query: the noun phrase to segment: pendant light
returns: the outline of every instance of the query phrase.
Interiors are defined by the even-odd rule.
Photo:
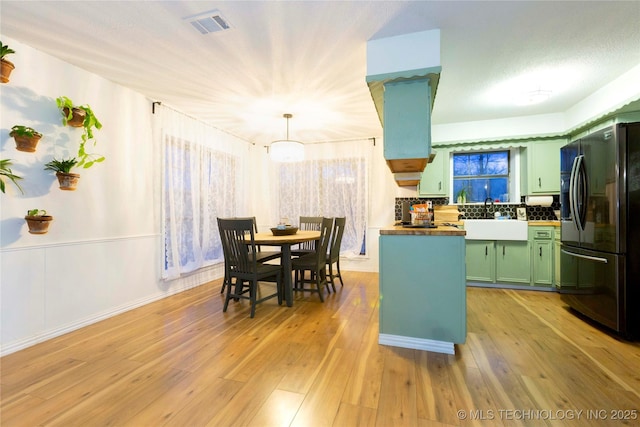
[[[269,145],[269,153],[272,160],[279,162],[295,162],[304,160],[304,146],[301,142],[289,139],[289,119],[292,118],[292,114],[284,114],[283,117],[287,120],[286,139],[274,141]]]

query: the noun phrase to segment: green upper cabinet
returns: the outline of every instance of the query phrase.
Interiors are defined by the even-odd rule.
[[[434,29],[383,38],[378,38],[367,41],[367,71],[366,80],[379,118],[383,128],[383,151],[386,162],[394,176],[399,185],[417,185],[427,163],[431,150],[431,114],[442,67],[440,59],[440,29]]]
[[[422,175],[418,188],[418,192],[419,196],[436,197],[444,197],[448,196],[449,186],[449,154],[448,150],[438,149],[431,163],[428,163]]]
[[[523,195],[540,194],[560,194],[560,148],[566,144],[566,140],[561,139],[546,141],[531,141],[526,149],[523,149],[521,165],[522,170],[521,177],[521,189]]]
[[[384,84],[384,123],[383,127],[384,143],[384,157],[393,172],[422,172],[431,152],[431,91],[429,78],[418,78],[411,80],[390,81]]]

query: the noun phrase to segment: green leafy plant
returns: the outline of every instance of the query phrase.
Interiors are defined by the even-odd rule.
[[[42,134],[30,127],[21,125],[17,125],[13,126],[11,131],[9,135],[13,137],[18,136],[33,137],[35,136],[42,137]]]
[[[18,189],[19,189],[23,195],[24,193],[17,181],[23,179],[23,178],[13,173],[10,167],[12,164],[10,159],[2,159],[0,162],[0,191],[5,194],[5,182],[3,178],[5,177],[15,184]]]
[[[45,164],[44,170],[51,170],[57,172],[65,173],[69,173],[72,168],[78,164],[78,160],[75,158],[70,158],[68,159],[61,159],[63,160],[54,159],[49,162]]]
[[[4,59],[5,56],[11,54],[15,53],[15,51],[4,44],[0,41],[0,59]]]
[[[46,216],[47,214],[45,210],[35,209],[31,209],[27,211],[27,216]]]
[[[458,192],[456,196],[456,200],[459,202],[464,203],[466,202],[467,194],[467,187],[462,187]]]
[[[62,115],[62,121],[65,126],[73,116],[73,109],[76,108],[84,111],[85,115],[83,123],[83,133],[81,137],[82,140],[78,149],[78,167],[89,168],[95,163],[101,162],[105,160],[104,156],[88,153],[86,150],[86,144],[89,140],[93,140],[93,146],[97,145],[92,131],[101,129],[102,125],[89,105],[74,105],[72,100],[65,96],[61,96],[56,99],[56,103]]]

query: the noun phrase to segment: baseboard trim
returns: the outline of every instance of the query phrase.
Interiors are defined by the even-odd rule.
[[[484,282],[470,281],[466,282],[467,287],[474,287],[493,288],[502,289],[525,290],[530,290],[550,292],[555,292],[558,290],[553,286],[532,286],[523,284],[499,283]]]
[[[429,351],[448,354],[455,354],[455,350],[454,343],[435,340],[417,338],[385,334],[380,333],[379,336],[379,344],[412,349]]]
[[[154,302],[205,284],[213,279],[201,280],[198,282],[193,282],[184,283],[180,286],[163,292],[159,292],[145,297],[138,300],[123,304],[110,310],[90,316],[72,323],[20,340],[11,343],[0,347],[0,357],[19,351],[40,343],[101,321]]]

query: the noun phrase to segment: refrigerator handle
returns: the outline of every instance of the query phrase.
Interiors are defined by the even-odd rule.
[[[608,260],[605,258],[591,256],[573,253],[562,249],[561,252],[567,255],[580,258],[603,263],[608,263]]]
[[[576,171],[576,178],[577,182],[576,191],[577,196],[576,199],[576,215],[580,230],[584,231],[585,227],[587,206],[588,199],[586,174],[584,160],[584,155],[578,156],[578,161]]]
[[[579,224],[577,220],[576,199],[576,173],[578,161],[578,155],[573,161],[571,172],[569,180],[569,202],[570,216],[572,221],[578,230],[579,228]]]

